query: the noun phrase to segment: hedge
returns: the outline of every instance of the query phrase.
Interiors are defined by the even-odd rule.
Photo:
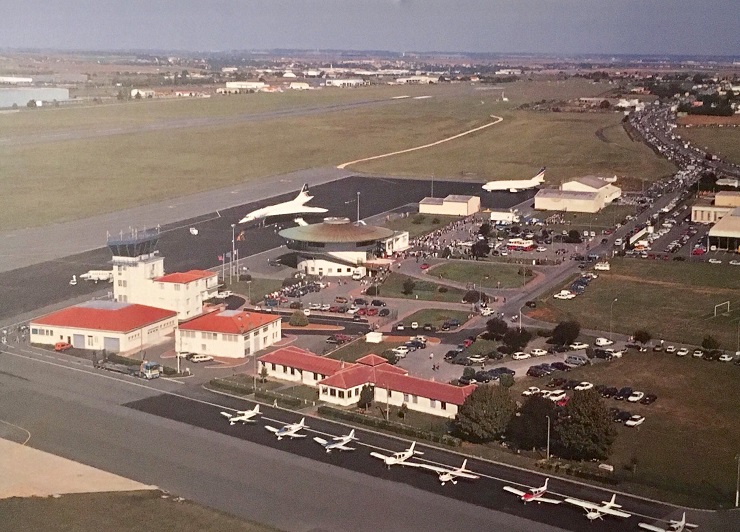
[[[446,434],[442,435],[436,434],[399,423],[361,414],[356,412],[351,412],[323,405],[318,408],[319,414],[326,417],[343,420],[389,431],[411,437],[415,439],[421,439],[453,447],[459,447],[462,443],[461,439]]]

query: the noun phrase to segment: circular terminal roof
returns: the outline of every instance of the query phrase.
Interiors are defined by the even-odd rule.
[[[363,225],[355,225],[347,218],[325,218],[322,223],[285,229],[279,232],[280,236],[290,240],[308,242],[337,243],[351,243],[381,240],[393,236],[394,232],[387,228]]]

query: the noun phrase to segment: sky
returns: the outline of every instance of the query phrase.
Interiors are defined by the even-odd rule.
[[[0,0],[0,48],[43,48],[85,50],[183,50],[196,51],[259,50],[279,48],[308,49],[475,52],[492,53],[722,55],[740,57],[740,1],[733,0]]]

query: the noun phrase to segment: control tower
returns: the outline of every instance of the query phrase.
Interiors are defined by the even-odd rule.
[[[146,292],[151,291],[151,283],[144,282],[164,275],[164,258],[158,255],[157,247],[160,233],[158,228],[151,230],[138,230],[132,229],[128,235],[122,232],[118,237],[108,235],[107,244],[112,254],[114,297],[115,301],[135,303],[148,300]]]

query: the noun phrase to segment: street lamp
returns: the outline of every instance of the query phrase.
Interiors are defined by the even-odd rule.
[[[735,507],[737,508],[740,504],[740,454],[736,454],[735,458],[738,463],[737,472],[736,488]]]
[[[360,219],[360,191],[357,191],[357,225],[359,225]]]
[[[546,415],[547,421],[547,439],[546,456],[546,460],[548,460],[549,462],[550,454],[550,435],[551,419],[549,415]]]
[[[231,249],[230,272],[230,285],[232,282],[233,268],[233,264],[235,252],[235,230],[236,224],[231,224],[232,232],[232,239],[231,243],[232,245]]]
[[[618,301],[618,298],[614,298],[610,305],[610,319],[609,324],[610,322],[609,335],[609,340],[612,340],[612,336],[613,312],[613,307],[614,303]]]

